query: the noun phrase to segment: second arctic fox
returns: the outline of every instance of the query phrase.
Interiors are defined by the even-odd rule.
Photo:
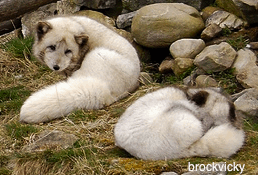
[[[235,112],[234,106],[229,99],[216,90],[208,88],[198,89],[191,89],[183,90],[173,87],[167,87],[148,94],[140,98],[129,107],[126,110],[119,120],[114,129],[116,145],[124,149],[132,155],[138,158],[149,160],[163,160],[199,156],[204,157],[208,156],[225,157],[229,157],[240,149],[244,142],[244,131],[239,128],[239,119]]]
[[[86,17],[76,16],[68,17],[57,17],[43,21],[38,23],[33,50],[35,56],[53,70],[63,72],[70,77],[65,81],[60,82],[40,90],[29,97],[22,106],[20,113],[20,121],[28,123],[34,123],[45,122],[66,115],[76,109],[99,109],[111,104],[116,101],[125,96],[130,92],[136,89],[138,85],[138,79],[140,71],[140,63],[136,51],[128,41],[110,29],[99,23]]]

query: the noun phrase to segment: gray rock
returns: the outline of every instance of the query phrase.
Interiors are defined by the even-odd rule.
[[[216,0],[216,4],[220,7],[231,13],[235,14],[235,15],[240,17],[247,21],[250,24],[257,24],[258,22],[258,1],[256,0],[234,0],[230,1],[220,0]]]
[[[244,21],[233,14],[230,13],[222,10],[217,10],[219,11],[215,11],[206,21],[205,25],[206,27],[210,25],[211,24],[215,24],[222,28],[228,28],[233,30],[234,29],[239,29],[244,26],[246,25]]]
[[[132,23],[131,29],[132,35],[137,43],[146,47],[153,48],[161,48],[168,47],[175,41],[179,39],[186,38],[191,38],[196,36],[204,28],[204,24],[202,19],[198,11],[194,8],[190,6],[180,3],[159,3],[146,6],[140,9],[134,17]]]
[[[133,11],[135,12],[125,13],[127,14],[122,14],[117,17],[116,24],[118,28],[125,28],[131,26],[133,17],[134,17],[137,12],[138,11]]]
[[[172,59],[166,59],[162,61],[159,67],[159,72],[162,73],[168,73],[173,72],[172,69],[172,68],[174,64],[174,60]]]
[[[53,131],[46,130],[39,134],[35,140],[30,144],[23,147],[23,150],[28,152],[37,151],[43,151],[47,149],[56,148],[60,148],[65,149],[73,145],[78,139],[79,138],[72,134],[63,133],[65,132],[55,130]]]
[[[62,15],[67,14],[72,14],[79,11],[82,5],[83,5],[81,1],[79,0],[59,0],[61,1],[57,1],[57,6],[58,14]]]
[[[217,72],[225,70],[231,67],[236,57],[237,53],[228,43],[224,42],[223,42],[218,45],[212,45],[207,47],[199,54],[198,54],[194,60],[194,64],[198,67],[206,71],[207,72]]]
[[[235,104],[236,109],[250,116],[257,117],[258,115],[258,89],[254,88],[249,88],[251,89],[247,89],[241,92],[240,91],[240,95],[234,102],[234,106]],[[238,94],[234,94],[234,96],[238,96]]]
[[[196,86],[199,87],[218,87],[218,82],[214,79],[209,76],[205,75],[200,75],[196,78],[195,83],[196,81]]]
[[[205,42],[201,39],[180,39],[171,44],[170,48],[169,48],[171,55],[175,58],[179,57],[184,58],[192,58],[192,59],[198,54],[205,48]]]
[[[41,7],[37,10],[31,13],[24,14],[21,20],[22,24],[22,33],[24,37],[27,37],[33,35],[35,32],[35,26],[38,22],[39,21],[51,16],[54,16],[57,12],[57,5],[56,3],[52,3]]]
[[[257,58],[255,54],[250,50],[246,48],[238,51],[238,55],[233,65],[231,66],[236,70],[235,74],[238,81],[242,86],[246,88],[255,87],[257,88],[258,86],[258,76],[257,78],[258,71],[258,67],[256,64]]]
[[[172,67],[172,69],[174,73],[176,76],[180,76],[182,74],[187,70],[193,66],[193,59],[189,58],[176,58],[174,61],[174,63]]]
[[[80,4],[80,1],[82,5],[88,7],[88,8],[97,9],[101,9],[114,8],[116,4],[116,0],[89,0],[91,1],[87,0],[86,1],[84,0],[75,0],[78,1]]]
[[[177,173],[173,172],[163,172],[159,175],[179,175]]]
[[[258,49],[258,42],[250,42],[249,45],[248,43],[246,47],[252,49]]]
[[[222,32],[222,28],[220,27],[216,24],[213,23],[211,24],[204,29],[201,34],[201,38],[206,41],[208,41],[216,37]]]
[[[248,69],[248,68],[256,66],[257,57],[256,56],[252,51],[246,48],[245,49],[241,49],[237,52],[237,56],[233,65],[232,64],[232,68],[235,68],[237,74],[238,71],[239,72],[244,69]]]
[[[126,9],[130,11],[134,11],[139,9],[144,6],[156,3],[183,3],[191,6],[199,10],[200,10],[209,5],[214,1],[212,0],[146,0],[122,0],[123,6]]]

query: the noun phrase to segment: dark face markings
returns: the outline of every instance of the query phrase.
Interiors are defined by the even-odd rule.
[[[203,107],[201,106],[205,105],[206,102],[209,95],[209,93],[205,91],[200,91],[198,92],[191,97],[190,98],[191,101],[195,102],[196,105],[200,107]]]

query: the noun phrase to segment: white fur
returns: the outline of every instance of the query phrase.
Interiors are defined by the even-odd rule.
[[[79,70],[75,71],[67,81],[63,81],[47,87],[31,95],[25,102],[21,109],[20,116],[20,121],[28,123],[35,123],[44,122],[67,115],[67,114],[76,109],[99,109],[111,104],[124,96],[128,95],[128,93],[137,88],[140,69],[139,60],[136,51],[128,41],[113,31],[95,21],[85,17],[58,17],[46,21],[51,24],[53,28],[43,37],[43,43],[37,44],[33,51],[37,53],[46,48],[47,46],[52,45],[64,38],[66,38],[67,43],[74,43],[74,35],[78,35],[84,32],[89,37],[88,44],[90,47],[90,51],[86,55]],[[50,61],[47,65],[50,67],[54,65]]]
[[[235,153],[243,145],[244,139],[244,132],[234,127],[228,122],[210,129],[205,133],[202,126],[202,122],[198,119],[200,115],[204,116],[203,110],[192,102],[188,100],[184,92],[177,88],[167,87],[145,95],[133,103],[125,112],[121,117],[116,125],[114,130],[116,145],[124,149],[135,157],[148,160],[161,160],[197,156],[207,156],[228,157]],[[206,117],[210,117],[208,113]],[[228,116],[220,116],[224,118]]]

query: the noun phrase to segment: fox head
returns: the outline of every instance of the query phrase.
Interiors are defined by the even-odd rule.
[[[60,28],[46,21],[37,23],[36,31],[35,42],[33,46],[33,52],[36,57],[37,58],[44,63],[51,69],[55,71],[65,71],[66,69],[70,69],[74,67],[79,67],[86,53],[89,49],[88,42],[88,37],[85,33],[76,34],[68,29],[61,26]]]

